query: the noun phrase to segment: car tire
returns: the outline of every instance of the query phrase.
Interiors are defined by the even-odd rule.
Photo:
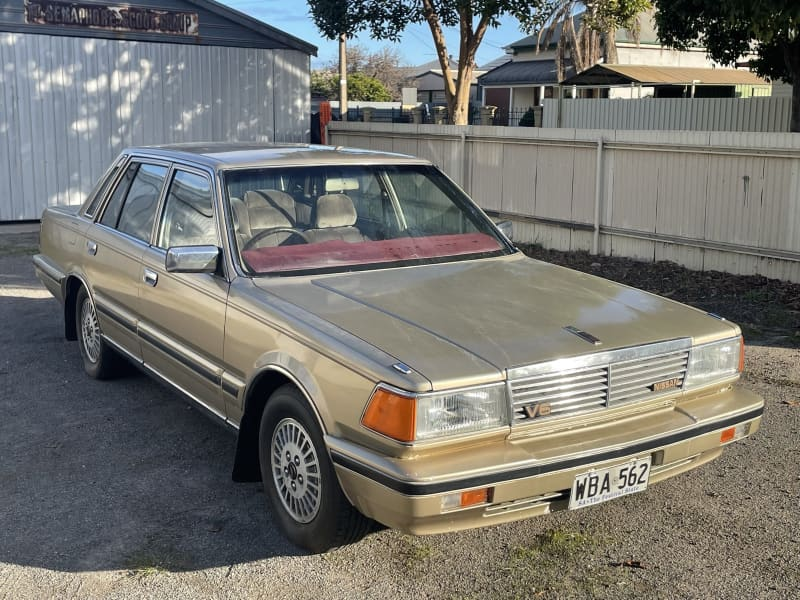
[[[274,519],[285,536],[295,545],[313,553],[322,553],[336,547],[356,542],[369,532],[373,522],[361,514],[350,504],[340,487],[323,441],[322,433],[302,394],[293,385],[284,385],[271,395],[262,414],[259,435],[259,454],[262,478],[265,490]]]
[[[116,353],[104,340],[94,304],[85,288],[81,286],[76,299],[76,323],[78,344],[86,373],[91,377],[97,379],[108,379],[117,375],[119,371],[119,357]]]

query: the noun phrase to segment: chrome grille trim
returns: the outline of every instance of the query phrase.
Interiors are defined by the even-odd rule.
[[[603,352],[569,359],[563,359],[511,369],[508,373],[513,425],[565,415],[602,409],[675,392],[683,388],[691,345],[689,337],[648,345]],[[530,419],[525,411],[526,406],[548,403],[551,413]],[[665,390],[654,389],[654,384],[675,379],[675,385]]]

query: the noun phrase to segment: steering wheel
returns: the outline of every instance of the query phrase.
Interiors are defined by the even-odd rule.
[[[309,239],[303,231],[290,227],[276,227],[263,230],[259,232],[251,238],[243,245],[242,250],[249,250],[259,241],[272,234],[283,232],[295,234],[302,239],[304,243],[311,243]]]

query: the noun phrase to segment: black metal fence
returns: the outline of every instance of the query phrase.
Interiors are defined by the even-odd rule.
[[[491,124],[498,126],[541,126],[542,112],[541,106],[536,108],[532,114],[529,110],[519,111],[510,111],[503,109],[498,109],[495,113]],[[371,108],[370,122],[393,123],[413,123],[413,109],[392,108],[388,109],[378,108]],[[445,124],[450,123],[449,113],[446,106],[422,104],[421,123],[426,124]],[[482,125],[481,116],[482,107],[470,105],[469,109],[468,124],[473,125]],[[364,121],[364,108],[348,108],[347,115],[347,121]],[[340,120],[340,113],[338,108],[333,108],[332,115],[334,120]]]

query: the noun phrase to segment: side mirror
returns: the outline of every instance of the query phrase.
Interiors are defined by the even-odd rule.
[[[166,258],[165,267],[168,272],[183,273],[213,273],[217,271],[220,254],[220,249],[215,246],[180,246],[168,248]]]
[[[504,220],[495,223],[496,226],[500,231],[509,241],[513,241],[513,222],[509,220]]]

